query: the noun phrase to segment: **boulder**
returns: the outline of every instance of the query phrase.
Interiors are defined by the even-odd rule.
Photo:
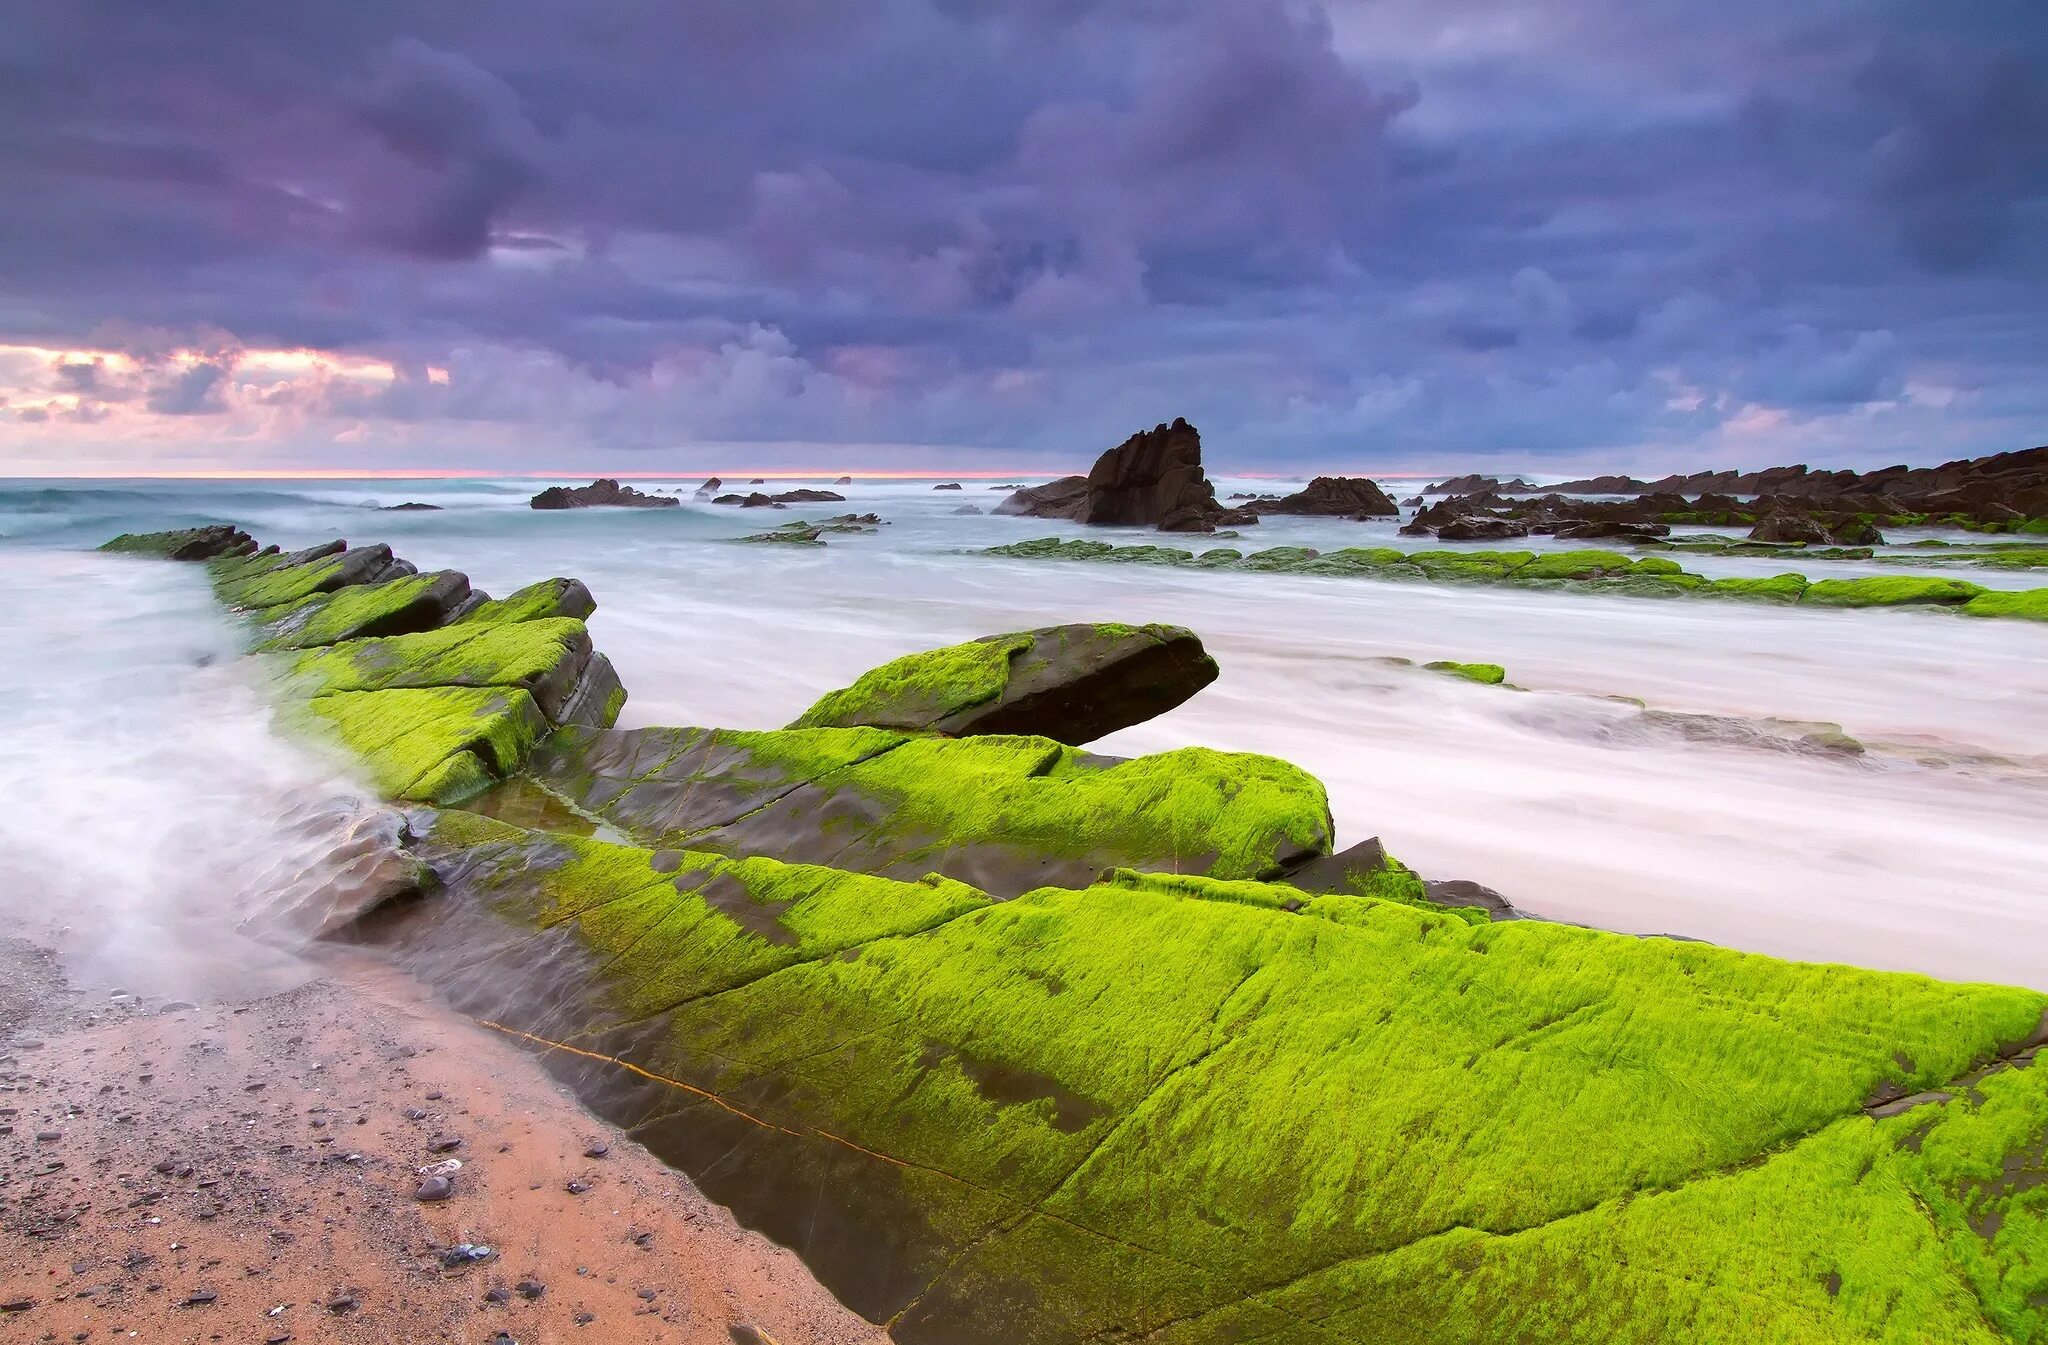
[[[1826,545],[1829,541],[1827,530],[1818,520],[1808,515],[1776,513],[1759,520],[1748,535],[1750,540],[1777,544]]]
[[[1495,477],[1477,474],[1467,474],[1425,486],[1422,493],[1426,495],[1466,495],[1489,491],[1531,491],[1538,488],[1518,477],[1505,482]]]
[[[531,498],[530,507],[537,510],[557,510],[587,507],[678,507],[680,502],[675,498],[649,494],[621,484],[617,479],[601,478],[584,487],[549,487]]]
[[[979,734],[1032,734],[1076,746],[1152,718],[1184,702],[1216,678],[1218,669],[1193,633],[1180,627],[1075,624],[997,636],[904,657],[871,671],[849,687],[827,695],[790,726],[796,728],[864,726],[969,736]]]
[[[724,482],[719,478],[714,476],[706,479],[704,483],[696,490],[695,494],[700,497],[715,495],[722,487]]]
[[[1303,491],[1271,502],[1259,501],[1250,507],[1259,514],[1337,516],[1360,518],[1397,516],[1401,510],[1376,483],[1368,479],[1324,476],[1315,478]]]
[[[949,482],[936,485],[931,488],[935,491],[956,491],[964,489],[959,482]]]
[[[849,475],[843,475],[832,482],[836,486],[844,486],[853,484],[853,478]]]
[[[1667,536],[1670,532],[1669,525],[1658,523],[1593,520],[1556,527],[1554,534],[1557,538],[1569,540],[1630,539],[1642,540]]]
[[[1490,541],[1525,537],[1529,535],[1529,525],[1516,520],[1465,515],[1438,526],[1436,534],[1441,541]]]
[[[441,511],[443,506],[420,502],[409,501],[389,506],[380,506],[380,511],[393,512],[410,512]]]
[[[1088,497],[1089,477],[1074,474],[1040,486],[1022,488],[995,506],[991,513],[1001,515],[1075,520],[1085,507]]]
[[[980,516],[986,512],[974,504],[963,504],[950,511],[954,515],[969,515]]]
[[[807,488],[801,488],[775,495],[771,499],[777,503],[844,502],[846,497],[835,492],[827,490]]]

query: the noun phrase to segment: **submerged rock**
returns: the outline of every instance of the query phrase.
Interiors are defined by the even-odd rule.
[[[240,529],[224,523],[186,529],[144,534],[122,534],[101,545],[99,551],[145,555],[183,561],[205,560],[254,554],[258,550],[254,539]]]
[[[680,502],[676,498],[646,493],[609,478],[602,478],[582,487],[548,487],[531,498],[530,507],[539,510],[556,510],[587,507],[678,507]]]
[[[1030,734],[1077,746],[1169,711],[1215,680],[1218,669],[1193,633],[1180,627],[1078,624],[992,637],[904,657],[871,671],[848,688],[828,694],[790,726],[796,728],[867,726],[942,733],[958,737],[980,734]]]

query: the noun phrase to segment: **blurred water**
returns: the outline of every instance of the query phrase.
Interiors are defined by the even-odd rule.
[[[1289,757],[1327,782],[1343,841],[1374,835],[1425,873],[1479,879],[1543,915],[1640,932],[1672,931],[1775,953],[2048,986],[2048,627],[1923,613],[1789,611],[1766,606],[1404,585],[1358,580],[1001,560],[962,553],[1006,541],[1082,528],[952,512],[1003,498],[984,481],[935,492],[930,481],[856,482],[845,504],[744,511],[690,502],[691,479],[634,484],[683,493],[679,510],[532,512],[524,501],[545,482],[107,483],[0,493],[0,567],[12,589],[24,565],[126,530],[226,519],[289,547],[336,536],[385,541],[423,567],[457,567],[497,594],[554,573],[584,578],[601,603],[592,628],[631,692],[625,722],[775,726],[867,668],[906,651],[997,631],[1066,620],[1175,621],[1198,630],[1224,667],[1221,680],[1180,710],[1106,740],[1103,750],[1139,753],[1193,742]],[[12,608],[12,648],[51,648],[43,621],[73,633],[108,614],[196,623],[226,647],[196,574],[142,562],[96,561],[126,598],[99,611]],[[1883,748],[1856,761],[1648,733],[1619,695],[1664,709],[1734,717],[1832,721]],[[893,521],[875,536],[833,538],[826,548],[736,546],[728,539],[799,517],[872,510]],[[1393,523],[1271,519],[1229,545],[1365,545],[1394,541]],[[1387,656],[1499,661],[1522,691],[1482,687],[1380,662]],[[1778,572],[1784,564],[1685,558],[1688,568],[1719,574]],[[2032,587],[2039,575],[1955,571],[1979,583]],[[29,653],[0,668],[16,688],[46,665]],[[140,680],[96,695],[110,710],[145,690]],[[367,504],[440,503],[442,512],[376,513]],[[1813,561],[1815,575],[1899,571]],[[1294,483],[1221,480],[1219,490],[1287,489]],[[1160,540],[1155,534],[1090,530],[1107,540]],[[87,770],[81,800],[106,786]],[[21,781],[0,781],[0,809]],[[174,718],[158,703],[139,720]]]

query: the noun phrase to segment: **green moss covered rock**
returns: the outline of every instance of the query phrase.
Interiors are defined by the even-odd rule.
[[[1800,600],[1804,605],[1845,608],[1883,607],[1915,605],[1952,606],[1964,604],[1987,591],[1981,586],[1961,580],[1911,576],[1886,576],[1843,580],[1821,580],[1809,585]]]
[[[991,637],[899,658],[870,672],[845,689],[829,693],[790,726],[796,728],[869,726],[964,736],[980,734],[1025,734],[1077,746],[1170,710],[1216,679],[1217,669],[1194,634],[1181,627],[1077,624]]]
[[[995,736],[950,739],[865,728],[816,728],[763,732],[699,729],[661,729],[559,734],[536,754],[530,769],[572,803],[647,844],[694,848],[732,855],[764,854],[899,878],[935,871],[1003,896],[1044,883],[1083,881],[1110,866],[1192,872],[1232,878],[1269,876],[1329,851],[1331,828],[1326,795],[1312,776],[1271,758],[1193,748],[1127,761],[1092,756],[1043,737]]]
[[[990,903],[973,885],[903,882],[751,859],[745,875],[698,851],[634,849],[461,821],[430,836],[457,899],[569,937],[594,969],[584,997],[503,994],[512,960],[463,982],[494,985],[512,1026],[569,1035],[582,1051],[584,1093],[757,1227],[800,1250],[834,1290],[905,1342],[1152,1340],[1198,1345],[1251,1341],[2033,1340],[2046,1328],[2048,1197],[2035,1174],[2048,1132],[2048,1089],[2031,1056],[2048,1002],[2035,993],[1780,961],[1701,945],[1523,921],[1474,923],[1390,896],[1308,893],[1286,885],[1132,873]]]

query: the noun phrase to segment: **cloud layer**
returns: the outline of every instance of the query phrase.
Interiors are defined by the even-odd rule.
[[[685,470],[704,464],[1002,467],[1079,462],[1139,426],[1186,414],[1227,467],[1642,466],[1927,460],[2048,440],[2048,11],[2030,0],[1988,0],[1960,11],[1892,0],[1358,0],[1317,5],[1280,0],[702,0],[694,5],[364,0],[345,7],[211,0],[173,6],[83,1],[23,12],[0,61],[0,335],[0,471],[366,465]]]

